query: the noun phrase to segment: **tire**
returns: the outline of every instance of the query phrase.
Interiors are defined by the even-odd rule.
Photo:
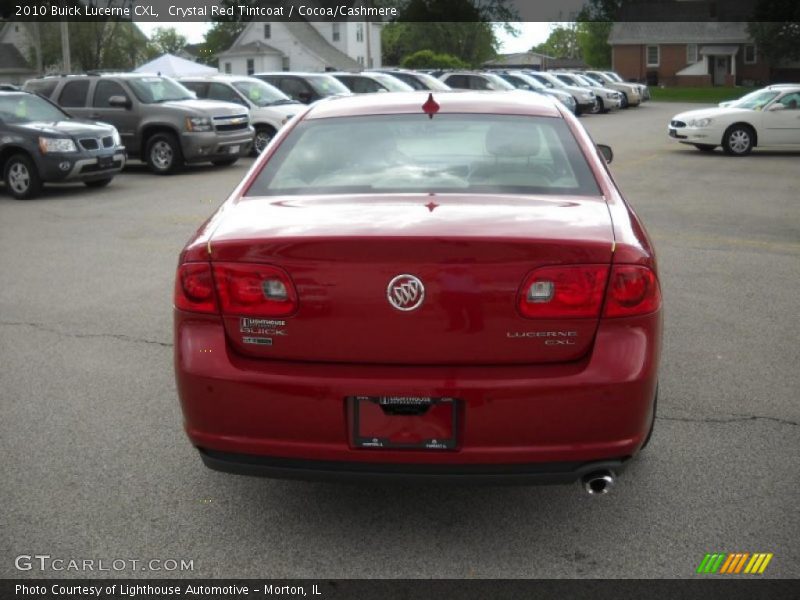
[[[749,154],[754,146],[755,138],[755,133],[750,126],[742,124],[736,124],[728,128],[723,135],[722,146],[725,153],[732,156],[745,156]]]
[[[622,102],[620,108],[625,109],[629,108],[629,104],[628,97],[626,92],[621,92],[622,96]]]
[[[237,162],[239,157],[234,157],[236,158],[216,159],[211,161],[213,165],[222,167],[226,166],[230,166]]]
[[[111,183],[114,177],[108,177],[110,178],[98,179],[94,180],[84,181],[84,183],[87,187],[94,188],[101,188],[106,186]]]
[[[601,114],[604,112],[604,108],[602,100],[598,97],[599,98],[596,98],[595,102],[590,111],[590,114]]]
[[[256,156],[262,153],[264,149],[275,135],[276,131],[272,127],[266,126],[257,126],[253,142],[253,147],[251,153]]]
[[[609,112],[609,109],[605,107],[604,103],[602,99],[602,98],[597,97],[598,110],[598,114],[605,114]]]
[[[658,383],[657,385],[654,399],[653,408],[653,414],[649,430],[647,435],[640,449],[640,451],[644,450],[648,445],[650,441],[653,434],[656,418],[657,409],[658,393]]]
[[[180,145],[178,140],[174,134],[164,132],[152,135],[148,140],[146,146],[145,158],[149,168],[154,174],[165,175],[174,173],[183,165],[183,158]]]
[[[701,144],[694,144],[694,145],[698,150],[709,153],[714,151],[716,147],[715,145]]]
[[[15,198],[19,200],[32,199],[40,194],[42,187],[42,181],[35,164],[31,158],[24,154],[15,154],[9,158],[6,162],[3,175],[7,191]]]

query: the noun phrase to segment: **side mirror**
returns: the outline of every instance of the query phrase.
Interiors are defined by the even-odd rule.
[[[786,106],[780,103],[775,103],[769,107],[767,111],[776,111],[785,110]]]
[[[613,151],[611,147],[607,145],[601,144],[597,144],[597,149],[600,156],[604,159],[607,164],[610,164],[613,160]]]
[[[129,109],[132,105],[131,101],[127,97],[118,95],[116,96],[111,96],[108,100],[108,106],[115,108],[120,108]]]

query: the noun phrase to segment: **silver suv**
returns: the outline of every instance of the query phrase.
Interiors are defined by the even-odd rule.
[[[131,73],[125,74],[73,75],[47,77],[26,81],[25,89],[48,97],[74,117],[110,123],[116,127],[129,154],[146,162],[153,173],[166,174],[176,171],[185,163],[210,162],[216,165],[231,165],[250,151],[254,135],[247,109],[234,103],[196,99],[194,94],[169,77]]]

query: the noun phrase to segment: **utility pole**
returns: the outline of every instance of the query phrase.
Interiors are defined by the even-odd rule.
[[[62,52],[62,67],[65,74],[71,73],[71,65],[70,46],[69,37],[68,22],[63,19],[60,23]]]

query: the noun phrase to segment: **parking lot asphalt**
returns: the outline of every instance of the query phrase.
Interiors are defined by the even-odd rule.
[[[688,105],[648,103],[639,108],[581,119],[597,142],[610,144],[616,153],[611,171],[650,231],[659,254],[666,323],[658,418],[651,446],[627,469],[610,495],[589,498],[579,487],[410,488],[289,482],[226,475],[206,470],[184,435],[172,372],[171,302],[174,267],[184,242],[243,176],[250,160],[229,168],[195,167],[173,177],[155,177],[135,162],[105,190],[89,190],[81,186],[49,188],[40,199],[19,203],[0,190],[0,458],[0,577],[116,576],[271,577],[691,577],[705,552],[773,552],[765,577],[800,577],[800,512],[797,508],[800,438],[799,368],[800,226],[800,154],[759,151],[743,159],[702,153],[666,138],[666,122]],[[124,570],[117,572],[16,571],[15,556],[42,553],[65,559],[193,559],[194,571],[175,573]]]

